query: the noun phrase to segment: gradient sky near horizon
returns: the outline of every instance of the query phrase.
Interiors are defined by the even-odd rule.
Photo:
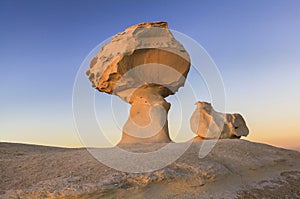
[[[72,111],[72,90],[76,74],[82,62],[89,52],[102,41],[122,31],[128,26],[147,21],[167,21],[171,29],[184,33],[195,40],[204,47],[217,65],[222,77],[226,92],[226,111],[231,112],[238,112],[243,115],[250,129],[248,140],[266,143],[281,147],[296,149],[300,150],[300,33],[300,1],[295,0],[279,1],[254,0],[240,1],[123,1],[95,1],[89,0],[85,1],[49,0],[41,1],[1,0],[0,6],[0,141],[29,143],[71,147],[82,146],[74,126]],[[96,99],[106,101],[107,95],[98,93]],[[115,132],[115,142],[122,135]]]

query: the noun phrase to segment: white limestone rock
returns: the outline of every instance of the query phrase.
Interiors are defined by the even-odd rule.
[[[197,135],[203,138],[214,139],[236,138],[240,138],[242,136],[247,136],[249,133],[249,131],[245,121],[241,115],[237,113],[232,114],[228,114],[220,113],[215,111],[210,103],[200,101],[196,103],[197,107],[192,116],[190,120],[190,126],[192,131]]]

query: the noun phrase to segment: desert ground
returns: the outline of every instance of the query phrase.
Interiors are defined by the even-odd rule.
[[[166,167],[156,171],[138,174],[122,172],[108,167],[98,161],[84,148],[63,148],[33,145],[0,142],[0,198],[300,198],[300,152],[278,148],[269,145],[234,139],[224,139],[219,141],[210,153],[205,158],[199,158],[198,153],[203,141],[195,141],[179,159]],[[133,146],[126,147],[136,150],[154,147],[153,145],[143,146]]]

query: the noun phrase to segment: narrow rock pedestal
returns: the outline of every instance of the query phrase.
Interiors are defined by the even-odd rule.
[[[146,87],[148,86],[136,89],[129,102],[131,105],[130,114],[128,119],[124,126],[123,131],[122,138],[120,144],[135,143],[167,143],[171,141],[169,136],[168,125],[168,112],[171,105],[162,97],[163,93],[159,86],[155,87]]]

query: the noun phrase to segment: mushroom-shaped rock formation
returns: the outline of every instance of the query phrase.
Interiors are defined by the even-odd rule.
[[[190,66],[190,59],[189,55],[184,48],[174,37],[170,31],[166,22],[154,22],[152,23],[143,23],[130,27],[113,37],[110,42],[103,46],[101,50],[93,59],[90,64],[90,68],[87,72],[88,77],[92,84],[98,91],[119,96],[123,100],[131,104],[130,115],[123,128],[122,138],[120,143],[137,143],[170,142],[168,127],[167,115],[171,105],[164,98],[175,93],[178,89],[184,85]]]
[[[192,116],[190,120],[190,126],[192,131],[197,135],[203,138],[214,139],[236,138],[240,138],[242,136],[248,136],[249,131],[246,125],[245,121],[241,115],[236,113],[232,114],[228,114],[220,113],[215,111],[210,103],[204,102],[196,102],[197,107]]]

